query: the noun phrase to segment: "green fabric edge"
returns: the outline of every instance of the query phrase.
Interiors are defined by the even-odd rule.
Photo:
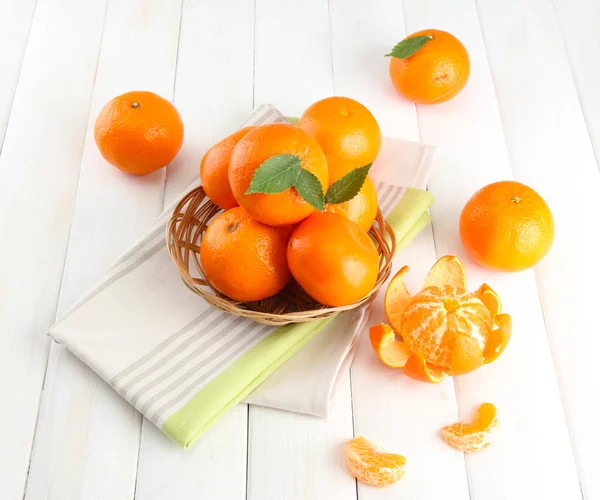
[[[307,344],[328,322],[332,321],[333,317],[325,320],[283,326],[276,330],[239,358],[221,374],[203,387],[180,409],[168,418],[162,426],[162,430],[177,443],[187,449],[211,426],[234,406],[257,387],[270,375],[294,354]],[[259,372],[256,377],[248,381],[246,373]],[[216,411],[206,411],[206,408],[214,408]]]
[[[325,324],[334,318],[306,323],[287,325],[276,330],[239,358],[222,373],[199,390],[186,404],[167,419],[162,426],[162,431],[186,450],[209,428],[234,406],[255,389],[269,376],[294,354],[307,344],[320,330]],[[397,237],[396,251],[402,249],[431,221],[427,210],[434,201],[433,196],[426,191],[407,187],[403,197],[387,218]],[[253,379],[247,380],[247,373],[259,373]]]

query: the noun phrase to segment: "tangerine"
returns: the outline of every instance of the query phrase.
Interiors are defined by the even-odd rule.
[[[176,108],[167,100],[154,93],[146,91],[133,91],[115,97],[104,106],[97,117],[94,128],[94,137],[101,154],[109,163],[123,171],[131,174],[142,175],[150,173],[167,165],[173,160],[179,151],[183,142],[184,130],[181,118]]]
[[[206,153],[202,159],[200,166],[200,176],[203,189],[209,198],[217,205],[225,210],[237,206],[238,204],[234,197],[229,183],[228,174],[228,170],[229,162],[233,148],[254,126],[249,126],[241,129],[226,137],[211,147]]]
[[[360,103],[347,97],[329,97],[316,102],[304,111],[297,125],[315,137],[326,153],[338,156],[350,161],[359,166],[364,166],[374,161],[380,149],[382,138],[380,128],[376,120],[370,111]]]
[[[397,454],[389,453],[384,449],[376,445],[363,436],[357,436],[349,441],[346,445],[345,454],[348,467],[352,475],[362,482],[373,486],[382,487],[390,485],[401,479],[404,475],[406,460],[404,456]]]
[[[379,255],[374,243],[365,231],[339,214],[316,212],[297,226],[290,239],[287,253],[288,263],[293,276],[303,289],[314,299],[322,304],[330,306],[345,306],[361,300],[371,292],[377,280],[379,265]]]
[[[358,193],[351,199],[345,202],[334,204],[326,204],[325,211],[336,213],[355,223],[365,231],[369,231],[376,217],[378,209],[378,197],[375,183],[371,177],[367,176],[363,185]],[[332,155],[326,155],[329,174],[329,185],[340,179],[353,170],[362,166],[348,161],[340,157]]]
[[[552,215],[548,206],[541,196],[531,188],[521,183],[513,181],[501,181],[487,185],[473,195],[463,208],[460,218],[460,235],[464,248],[471,257],[482,266],[503,271],[520,271],[531,267],[541,260],[551,247],[554,237],[554,224]]]
[[[291,277],[286,258],[286,249],[292,229],[291,226],[272,227],[261,223],[253,219],[240,207],[235,207],[222,213],[211,222],[204,235],[200,250],[200,259],[206,278],[215,289],[234,300],[242,302],[250,302],[264,299],[275,294],[285,287]]]
[[[462,43],[450,33],[440,30],[428,29],[411,34],[408,38],[419,36],[430,36],[430,40],[412,55],[402,59],[394,57],[390,58],[389,72],[393,85],[400,94],[412,102],[423,104],[431,104],[445,102],[458,94],[466,84],[470,73],[470,60],[466,49]]]
[[[233,195],[238,203],[253,217],[263,223],[275,226],[293,224],[300,222],[314,212],[315,208],[302,198],[293,186],[277,194],[246,193],[255,172],[263,162],[276,155],[289,154],[300,157],[302,167],[317,177],[324,193],[328,185],[328,173],[326,157],[317,140],[297,126],[285,123],[277,123],[259,126],[248,132],[233,149],[229,165],[228,175]]]
[[[460,422],[444,427],[441,432],[443,439],[451,446],[463,452],[470,453],[480,451],[486,448],[493,443],[498,433],[500,424],[497,407],[490,403],[482,403],[469,418],[466,422]]]

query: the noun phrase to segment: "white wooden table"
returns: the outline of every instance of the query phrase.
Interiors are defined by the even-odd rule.
[[[433,500],[600,499],[599,360],[600,355],[598,238],[600,133],[600,2],[591,0],[191,0],[0,0],[0,327],[0,499],[113,500],[228,499],[400,499]],[[415,383],[382,367],[364,342],[328,420],[244,405],[237,406],[186,453],[174,445],[64,348],[50,342],[45,331],[151,223],[166,202],[173,200],[196,172],[204,150],[234,129],[255,104],[270,102],[291,115],[300,114],[311,102],[332,94],[353,96],[371,109],[387,135],[439,145],[442,153],[428,187],[437,200],[432,210],[433,223],[401,255],[410,266],[409,285],[416,288],[437,256],[450,253],[465,257],[456,232],[461,207],[475,190],[494,180],[514,178],[532,186],[546,198],[556,218],[556,239],[550,254],[532,271],[508,275],[484,271],[465,258],[471,288],[488,281],[499,293],[515,324],[512,342],[499,361],[472,374],[434,386]],[[184,118],[186,139],[182,151],[170,168],[141,179],[125,177],[104,164],[91,133],[98,110],[109,98],[132,89],[152,90],[173,101]],[[471,55],[472,71],[466,89],[448,104],[416,107],[396,95],[388,79],[386,52],[407,34],[428,27],[449,30],[463,41]],[[355,483],[344,468],[341,444],[358,432],[409,458],[408,470],[403,481],[383,491]],[[465,458],[439,439],[439,428],[467,415],[482,400],[497,404],[505,423],[499,441],[487,451]]]

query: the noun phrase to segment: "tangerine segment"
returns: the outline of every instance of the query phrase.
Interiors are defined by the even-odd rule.
[[[444,427],[441,432],[443,439],[451,446],[461,451],[470,453],[482,450],[489,446],[494,441],[499,429],[499,423],[498,412],[495,406],[490,403],[482,403],[469,418],[467,422],[460,422]]]
[[[453,376],[468,373],[480,367],[484,364],[484,359],[482,350],[477,339],[461,332],[457,332],[454,345],[452,349],[450,368],[445,370],[447,374]]]
[[[490,312],[491,316],[494,317],[502,312],[502,304],[500,298],[496,292],[488,285],[484,283],[480,287],[474,294],[478,298],[483,302]]]
[[[474,338],[479,346],[479,357],[485,346],[492,324],[489,312],[482,302],[471,293],[460,289],[447,285],[442,287],[432,286],[420,292],[412,298],[402,314],[399,333],[410,350],[423,356],[428,363],[438,366],[448,371],[453,371],[452,358],[458,332]],[[474,355],[478,352],[470,349],[464,351]],[[461,362],[462,368],[466,365]]]
[[[373,348],[383,363],[388,366],[394,368],[403,368],[405,365],[410,353],[403,342],[395,340],[395,333],[389,325],[383,324],[379,324],[371,327],[369,333],[371,344]]]
[[[499,314],[494,319],[494,327],[491,331],[483,353],[484,363],[487,364],[495,360],[505,349],[510,339],[512,332],[512,319],[510,315],[506,314]]]
[[[422,355],[411,353],[404,366],[404,374],[416,380],[429,383],[439,383],[443,380],[444,376],[443,370],[439,367],[428,364]]]
[[[464,266],[460,260],[455,256],[447,255],[440,258],[434,265],[429,272],[424,282],[423,289],[432,286],[440,286],[449,285],[457,288],[464,289],[466,288],[466,274]]]
[[[373,486],[382,487],[390,485],[401,479],[404,474],[404,470],[406,462],[406,458],[402,455],[390,453],[371,442],[363,436],[360,435],[352,439],[346,444],[345,452],[348,467],[352,475],[362,482]]]
[[[387,318],[393,328],[399,333],[400,320],[403,312],[412,297],[406,287],[404,280],[404,274],[409,271],[409,266],[403,266],[392,279],[389,284],[386,291],[384,301],[384,310]]]

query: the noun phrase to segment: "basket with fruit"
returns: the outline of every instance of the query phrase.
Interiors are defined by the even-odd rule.
[[[313,104],[302,116],[297,125],[279,123],[243,128],[214,145],[206,154],[201,163],[202,186],[191,191],[178,203],[167,226],[167,242],[170,253],[186,285],[197,294],[219,309],[266,324],[279,325],[323,319],[365,303],[389,276],[396,243],[393,231],[378,207],[375,185],[368,172],[382,142],[378,123],[365,107],[352,99],[333,97]]]

